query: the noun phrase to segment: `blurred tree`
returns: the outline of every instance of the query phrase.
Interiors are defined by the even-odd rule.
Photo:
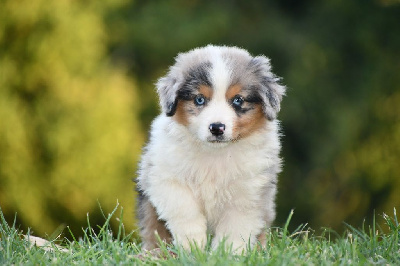
[[[373,140],[376,151],[387,151],[395,162],[399,160],[399,143],[395,142],[396,122],[395,116],[379,116],[381,105],[400,91],[400,77],[396,74],[400,69],[400,55],[397,50],[400,45],[400,30],[397,26],[400,22],[400,5],[387,7],[377,2],[347,1],[328,1],[314,6],[313,14],[302,21],[303,33],[308,36],[307,41],[291,66],[286,76],[287,80],[293,89],[286,100],[283,110],[283,116],[285,135],[285,156],[287,160],[280,197],[285,206],[295,206],[303,222],[308,222],[315,226],[330,226],[336,229],[342,228],[344,221],[357,225],[365,218],[370,219],[374,213],[391,212],[393,207],[400,206],[400,201],[396,196],[400,184],[391,182],[400,170],[400,165],[384,161],[385,159],[370,153]],[[393,100],[385,107],[395,113],[399,103]],[[383,135],[394,137],[380,142],[375,142]],[[387,186],[380,186],[367,180],[379,180]],[[391,171],[382,171],[382,165],[386,165]],[[290,198],[286,198],[287,193],[291,194]]]
[[[0,16],[1,20],[0,27],[0,207],[11,218],[16,211],[24,225],[31,226],[39,235],[50,234],[62,223],[67,223],[78,236],[89,211],[94,222],[101,217],[97,203],[97,199],[107,213],[114,208],[118,200],[131,213],[133,203],[131,179],[133,175],[137,156],[143,138],[134,115],[138,107],[134,85],[123,69],[111,65],[107,57],[108,38],[104,19],[105,13],[118,7],[121,1],[41,1],[1,1]],[[125,215],[127,227],[133,228],[133,215]]]

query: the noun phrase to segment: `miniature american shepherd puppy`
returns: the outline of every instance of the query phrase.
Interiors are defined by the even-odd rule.
[[[276,119],[285,90],[271,70],[269,59],[263,56],[252,56],[241,48],[209,45],[178,55],[174,64],[166,75],[158,80],[157,86],[162,112],[152,123],[149,143],[144,149],[138,172],[138,214],[140,230],[144,249],[151,249],[157,247],[159,239],[181,245],[188,250],[192,244],[202,247],[207,243],[207,234],[212,235],[212,248],[217,247],[221,241],[234,250],[241,250],[256,243],[265,241],[265,229],[270,226],[275,217],[275,197],[277,189],[277,175],[281,170],[279,130],[279,123]]]

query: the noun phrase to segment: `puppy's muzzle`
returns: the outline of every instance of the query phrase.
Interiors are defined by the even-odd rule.
[[[223,135],[225,130],[225,125],[221,123],[217,122],[219,123],[214,123],[210,124],[209,129],[212,134],[212,135],[217,136]]]

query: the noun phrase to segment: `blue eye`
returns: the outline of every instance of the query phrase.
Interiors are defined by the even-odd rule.
[[[204,105],[206,102],[206,98],[201,94],[200,94],[196,96],[194,100],[194,103],[199,106]]]
[[[242,96],[238,95],[234,97],[232,101],[232,105],[235,107],[241,107],[244,102],[244,98]]]

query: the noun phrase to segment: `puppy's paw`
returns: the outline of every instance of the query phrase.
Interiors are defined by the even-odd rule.
[[[248,242],[245,242],[245,241],[241,239],[237,239],[237,240],[231,242],[232,253],[233,252],[235,254],[241,254],[246,251],[246,247],[248,246]]]
[[[181,246],[186,250],[190,251],[192,246],[195,247],[195,246],[204,249],[205,246],[207,242],[207,237],[205,233],[190,233],[192,234],[176,235],[174,238],[174,244],[177,245]]]
[[[246,249],[249,245],[249,240],[245,241],[244,239],[240,238],[235,238],[226,237],[222,238],[214,239],[212,243],[212,247],[214,250],[218,248],[222,245],[224,246],[225,250],[230,250],[235,254],[240,254],[245,251],[246,251]]]

